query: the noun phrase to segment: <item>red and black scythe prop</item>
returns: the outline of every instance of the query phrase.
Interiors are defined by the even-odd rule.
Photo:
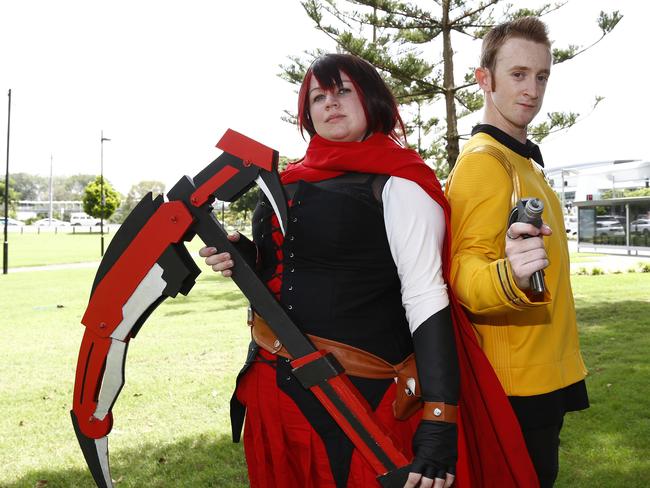
[[[348,379],[340,365],[332,355],[316,349],[289,317],[236,247],[227,238],[227,234],[212,212],[213,200],[234,201],[257,182],[270,199],[284,233],[287,223],[287,204],[277,171],[278,153],[272,149],[229,129],[216,146],[225,151],[193,178],[185,176],[168,192],[166,201],[161,194],[154,199],[150,193],[137,205],[113,238],[96,274],[89,303],[81,322],[86,326],[79,354],[71,415],[75,431],[88,466],[98,488],[113,487],[108,460],[108,435],[113,425],[112,408],[124,384],[124,368],[129,340],[135,336],[153,310],[166,298],[189,293],[200,272],[183,243],[197,235],[205,244],[230,253],[237,262],[232,278],[254,307],[266,320],[293,358],[293,373],[303,386],[311,390],[373,468],[382,486],[395,488],[404,486],[409,470],[409,461],[375,421],[367,404]]]

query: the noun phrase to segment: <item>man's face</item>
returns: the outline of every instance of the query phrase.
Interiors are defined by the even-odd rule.
[[[495,66],[493,70],[482,68],[477,69],[477,78],[486,95],[485,122],[496,126],[515,137],[526,135],[526,128],[541,109],[547,83],[550,73],[552,59],[549,49],[542,44],[518,38],[511,38],[504,43],[497,53]]]

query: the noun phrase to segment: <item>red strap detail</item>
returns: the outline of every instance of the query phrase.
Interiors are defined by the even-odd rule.
[[[163,203],[146,223],[114,265],[96,287],[81,322],[100,337],[109,337],[123,319],[122,308],[149,271],[165,250],[172,243],[178,243],[194,220],[182,201]]]
[[[222,186],[236,174],[239,172],[239,169],[229,165],[225,166],[191,194],[190,201],[194,207],[199,207],[206,203],[210,197],[216,190]]]
[[[390,437],[383,432],[368,403],[357,391],[346,375],[340,375],[328,379],[327,383],[336,391],[337,395],[350,410],[358,422],[362,424],[375,442],[395,466],[402,467],[409,463],[408,459],[395,445]],[[348,420],[330,400],[328,396],[323,392],[320,386],[316,385],[310,389],[364,457],[370,463],[377,476],[385,474],[392,468],[382,463],[350,424]],[[296,369],[325,356],[328,352],[319,350],[291,361],[292,368]]]
[[[344,376],[337,376],[328,380],[328,384],[332,386],[342,400],[352,411],[359,422],[363,424],[365,428],[370,434],[381,449],[398,468],[408,465],[409,461],[403,453],[396,447],[391,438],[379,428],[379,424],[365,399],[354,393],[353,386],[348,378]],[[389,471],[389,467],[383,465],[368,446],[361,439],[356,433],[347,420],[333,404],[319,386],[315,386],[310,389],[353,443],[378,476],[385,474]]]
[[[229,128],[216,145],[216,147],[230,154],[243,160],[245,165],[253,164],[268,171],[272,171],[274,159],[274,150]]]
[[[295,369],[304,366],[304,365],[319,359],[327,354],[327,351],[319,350],[296,359],[291,362],[291,366]]]

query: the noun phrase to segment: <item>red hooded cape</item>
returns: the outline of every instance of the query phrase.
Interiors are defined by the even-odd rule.
[[[539,486],[536,474],[528,453],[518,422],[502,387],[488,360],[479,346],[471,323],[449,286],[449,295],[454,325],[461,380],[460,389],[458,431],[458,454],[456,486],[460,488],[515,488],[534,488]],[[327,179],[349,172],[384,174],[408,179],[420,185],[444,210],[447,230],[450,225],[450,208],[433,170],[427,166],[416,152],[402,147],[389,137],[379,132],[362,142],[333,142],[316,135],[311,140],[304,159],[290,165],[281,175],[282,184],[287,184],[302,180],[313,182]],[[451,236],[447,232],[442,252],[444,281],[449,282]]]

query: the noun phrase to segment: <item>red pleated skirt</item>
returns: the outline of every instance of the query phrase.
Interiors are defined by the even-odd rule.
[[[336,488],[323,442],[291,398],[277,387],[275,370],[272,365],[262,362],[254,362],[238,385],[237,397],[247,408],[243,437],[250,484],[254,488]],[[412,458],[411,440],[419,422],[421,414],[417,413],[404,422],[394,418],[392,404],[395,397],[395,383],[387,391],[375,412],[376,419],[392,437],[397,447],[403,451],[408,459]],[[375,473],[359,452],[355,449],[352,456],[347,488],[379,488]],[[276,358],[262,350],[261,354],[266,360]]]

